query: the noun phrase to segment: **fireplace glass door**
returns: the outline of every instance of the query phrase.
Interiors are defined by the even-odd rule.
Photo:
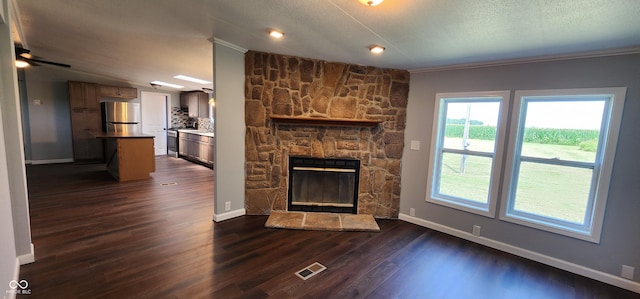
[[[289,202],[289,210],[300,211],[315,211],[332,212],[357,213],[357,198],[359,170],[359,161],[353,160],[320,159],[308,158],[291,158],[290,163]]]

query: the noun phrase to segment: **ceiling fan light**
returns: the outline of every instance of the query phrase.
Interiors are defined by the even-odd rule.
[[[369,47],[370,52],[374,54],[379,54],[385,51],[385,48],[381,46],[377,45],[373,45]]]
[[[270,36],[274,38],[279,39],[283,37],[284,35],[284,33],[276,30],[271,30],[269,33]]]
[[[22,60],[16,60],[15,62],[15,66],[19,68],[25,68],[27,67],[31,65],[26,61]]]
[[[383,2],[383,0],[360,0],[358,1],[364,5],[370,6],[376,6]]]

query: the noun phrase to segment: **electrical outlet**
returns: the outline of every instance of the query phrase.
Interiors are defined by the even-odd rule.
[[[413,217],[415,216],[415,208],[410,208],[409,215]]]
[[[225,203],[225,211],[230,211],[231,209],[231,203],[232,202],[228,201],[226,202]]]
[[[634,278],[634,267],[629,266],[625,265],[622,265],[621,276],[621,277],[631,280],[635,279]]]
[[[476,236],[480,236],[481,226],[475,225],[473,225],[473,227],[472,234]]]

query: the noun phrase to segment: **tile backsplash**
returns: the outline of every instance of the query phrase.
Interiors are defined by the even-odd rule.
[[[171,118],[170,127],[177,128],[184,128],[189,127],[193,123],[194,119],[188,116],[188,110],[177,107],[172,107],[171,112]],[[213,121],[208,118],[197,118],[198,129],[202,131],[213,132]]]
[[[207,118],[198,118],[198,129],[203,131],[212,132],[213,132],[213,122],[211,119]]]
[[[171,118],[170,127],[177,128],[183,128],[187,127],[189,123],[189,119],[188,112],[187,110],[184,110],[179,107],[172,107],[171,110]]]

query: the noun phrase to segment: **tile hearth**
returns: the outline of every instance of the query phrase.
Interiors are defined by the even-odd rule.
[[[369,231],[378,232],[380,229],[372,215],[364,214],[321,213],[311,212],[294,212],[272,211],[264,226],[270,228],[298,229],[307,230],[353,231]]]

